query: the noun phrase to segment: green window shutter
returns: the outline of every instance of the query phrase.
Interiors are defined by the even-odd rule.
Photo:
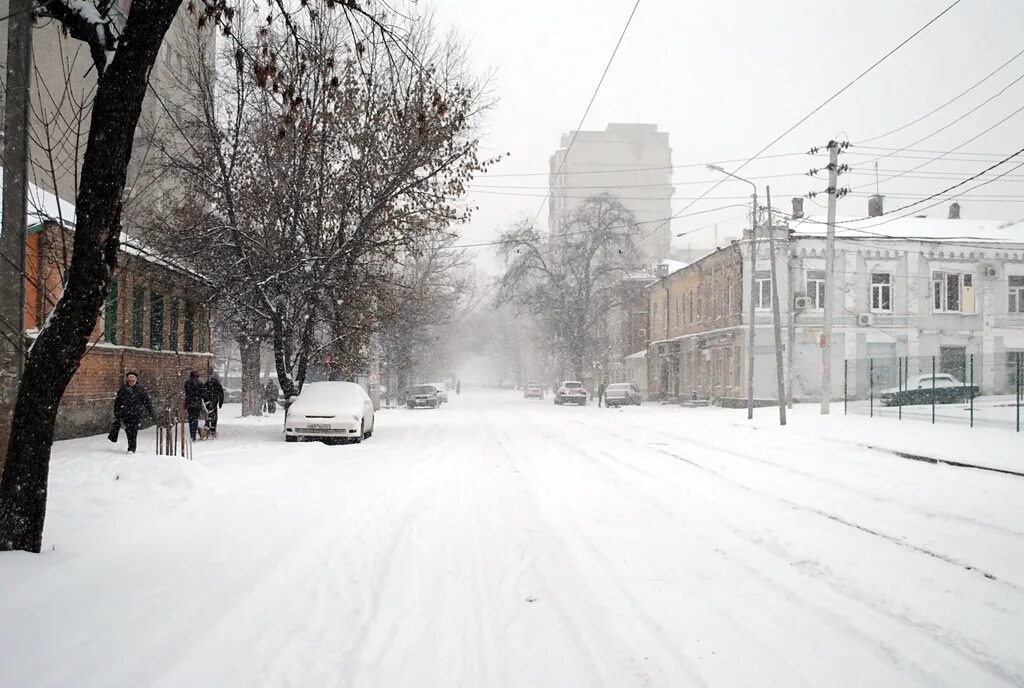
[[[109,285],[104,314],[104,340],[108,343],[113,344],[117,344],[118,324],[118,281],[112,281]]]
[[[207,352],[207,331],[205,313],[205,309],[200,306],[198,322],[199,332],[199,344],[198,351],[203,352]]]
[[[169,330],[169,350],[178,351],[179,341],[178,331],[179,329],[179,304],[177,300],[172,299],[170,303]]]
[[[149,348],[156,350],[162,350],[164,347],[163,339],[164,329],[164,298],[162,294],[155,292],[151,292],[150,297],[150,337]]]
[[[132,346],[140,348],[144,346],[144,327],[145,305],[145,288],[140,286],[133,287],[132,316]]]
[[[193,351],[194,345],[195,313],[195,304],[190,301],[186,301],[184,305],[183,334],[183,351],[188,352]]]

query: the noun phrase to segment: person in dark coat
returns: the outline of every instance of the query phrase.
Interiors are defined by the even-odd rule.
[[[279,392],[278,387],[272,379],[268,378],[264,388],[264,399],[266,406],[268,412],[272,414],[276,413],[276,408]]]
[[[603,380],[599,385],[598,390],[598,405],[599,409],[602,406],[604,399],[607,386]]]
[[[216,437],[217,433],[218,409],[222,407],[224,402],[224,390],[215,372],[208,379],[204,387],[203,399],[203,403],[207,413],[206,426],[208,429],[211,437]]]
[[[205,387],[199,380],[198,372],[194,371],[190,371],[189,377],[184,386],[185,404],[185,408],[187,415],[191,440],[195,442],[197,435],[199,417],[203,409],[203,399]]]
[[[138,374],[130,370],[126,375],[126,382],[117,392],[114,403],[114,409],[115,423],[108,437],[112,442],[117,442],[119,430],[123,426],[128,442],[128,453],[135,453],[137,446],[137,437],[143,414],[147,411],[151,418],[156,418],[149,395],[145,388],[138,384]]]

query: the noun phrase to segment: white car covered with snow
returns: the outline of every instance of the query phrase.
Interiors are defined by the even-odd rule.
[[[359,384],[340,381],[306,383],[299,396],[290,399],[285,418],[285,434],[287,442],[294,442],[300,439],[339,440],[358,443],[372,435],[374,430],[374,408],[371,399]]]

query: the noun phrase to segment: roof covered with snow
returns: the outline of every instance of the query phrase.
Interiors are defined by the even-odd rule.
[[[951,242],[960,241],[972,241],[1024,243],[1024,218],[1014,221],[906,217],[890,218],[883,216],[870,218],[836,218],[836,236],[845,239],[907,239]],[[790,227],[797,235],[814,236],[825,236],[827,225],[825,216],[813,216],[790,222]]]

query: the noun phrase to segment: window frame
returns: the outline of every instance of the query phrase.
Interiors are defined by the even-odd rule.
[[[132,291],[132,346],[136,348],[143,348],[145,343],[145,318],[146,290],[144,286],[135,285]]]
[[[771,275],[770,271],[759,272],[754,273],[754,279],[756,283],[757,301],[755,304],[755,310],[762,311],[772,310],[772,292]]]
[[[893,277],[891,273],[887,272],[870,272],[870,279],[869,308],[870,312],[889,313],[893,312]],[[885,282],[878,282],[875,278],[884,278]],[[883,305],[887,301],[887,306]]]
[[[1007,293],[1008,297],[1007,308],[1007,313],[1013,315],[1024,315],[1024,275],[1007,275]],[[1010,303],[1016,299],[1016,309],[1012,308]],[[1018,280],[1019,284],[1013,284],[1013,280]]]
[[[963,273],[946,270],[932,270],[932,313],[963,313]],[[955,280],[956,308],[949,308],[950,288]],[[942,286],[939,288],[940,282]]]
[[[826,278],[824,270],[809,270],[807,274],[805,281],[806,294],[812,304],[809,310],[823,310],[826,297]]]
[[[104,320],[103,337],[105,342],[114,345],[118,344],[119,285],[118,280],[112,280],[108,288],[107,296],[104,307]]]

